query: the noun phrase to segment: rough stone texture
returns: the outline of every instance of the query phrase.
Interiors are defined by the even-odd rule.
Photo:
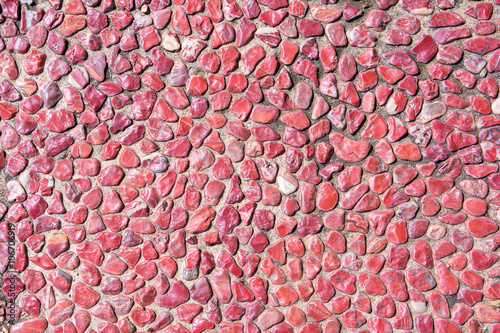
[[[2,324],[12,333],[76,333],[213,332],[223,333],[340,332],[500,332],[500,268],[498,264],[500,185],[500,103],[498,82],[500,75],[499,1],[413,0],[0,0],[0,271],[3,296],[0,301]],[[6,299],[16,306],[4,312]]]

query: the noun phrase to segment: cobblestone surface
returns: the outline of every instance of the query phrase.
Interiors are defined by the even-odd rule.
[[[500,1],[410,0],[345,1],[334,0],[0,0],[0,267],[3,295],[0,316],[11,333],[56,333],[213,332],[223,333],[444,332],[500,332],[500,271],[497,252],[500,242],[498,223],[500,199],[500,101],[497,97],[500,66]]]

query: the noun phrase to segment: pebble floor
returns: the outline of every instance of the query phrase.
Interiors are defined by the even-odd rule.
[[[4,332],[19,333],[201,333],[281,333],[500,332],[500,267],[498,263],[500,203],[500,104],[498,79],[500,66],[500,0],[245,0],[0,0],[0,275],[0,323]]]

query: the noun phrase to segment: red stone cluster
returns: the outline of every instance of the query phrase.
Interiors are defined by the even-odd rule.
[[[193,333],[281,333],[500,332],[500,280],[498,219],[500,200],[500,103],[498,81],[500,69],[500,0],[368,0],[0,0],[0,273],[11,333],[132,333],[136,332]]]

